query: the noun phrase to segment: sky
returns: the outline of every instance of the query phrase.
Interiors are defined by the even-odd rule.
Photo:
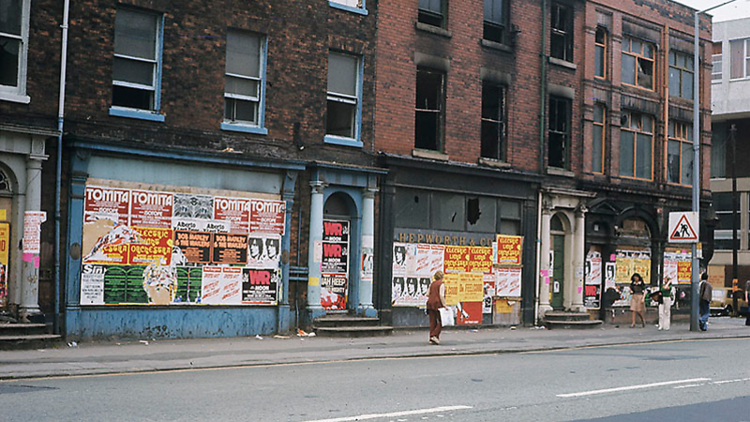
[[[750,17],[750,0],[736,0],[735,2],[713,10],[709,12],[713,17],[713,22],[717,22]],[[699,10],[703,10],[720,4],[727,0],[675,0],[678,2]]]

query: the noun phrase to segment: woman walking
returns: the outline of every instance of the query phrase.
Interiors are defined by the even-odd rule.
[[[671,277],[666,277],[664,282],[659,291],[661,295],[662,299],[659,305],[659,323],[658,330],[669,330],[671,321],[671,307],[674,301],[675,289],[672,285]]]
[[[444,274],[442,271],[438,271],[433,275],[433,280],[429,287],[427,306],[427,310],[429,318],[430,328],[430,344],[438,345],[440,342],[439,338],[442,330],[442,324],[440,318],[438,309],[446,306],[445,297],[445,286],[443,282]]]
[[[644,317],[645,309],[645,300],[644,296],[645,290],[645,284],[640,274],[634,273],[631,279],[630,289],[632,294],[630,307],[632,318],[631,328],[634,328],[636,323],[636,314],[640,319],[642,327],[645,327],[645,321]]]

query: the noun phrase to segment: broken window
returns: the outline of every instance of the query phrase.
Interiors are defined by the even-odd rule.
[[[422,68],[417,69],[415,124],[415,148],[438,151],[442,151],[442,144],[444,113],[444,88],[445,74],[441,72]]]
[[[653,44],[637,40],[633,38],[625,37],[622,42],[622,82],[631,85],[653,90],[654,49]]]
[[[564,98],[551,96],[549,104],[548,154],[548,167],[567,168],[568,164],[568,160],[570,115],[571,100]]]
[[[633,112],[624,112],[621,120],[620,157],[620,175],[624,177],[644,179],[652,179],[653,175],[652,170],[653,140],[653,118],[649,115]]]
[[[119,9],[116,14],[115,23],[113,78],[113,92],[112,105],[117,106],[143,110],[154,110],[158,109],[156,98],[158,90],[159,81],[157,76],[160,57],[159,52],[161,41],[160,32],[161,16],[149,13],[127,9]]]
[[[261,72],[263,42],[260,36],[242,31],[228,30],[227,35],[225,74],[225,105],[224,118],[226,123],[241,123],[255,126],[259,126],[259,112],[261,103],[262,71]]]
[[[418,13],[418,22],[439,27],[444,27],[445,23],[445,12],[447,8],[446,5],[447,0],[419,0]]]
[[[484,17],[483,38],[495,42],[507,44],[508,12],[508,0],[484,0]]]
[[[467,209],[466,213],[467,217],[467,230],[473,232],[494,233],[496,225],[497,203],[497,199],[486,197],[467,197]]]
[[[692,185],[692,173],[693,157],[692,140],[693,134],[691,125],[686,123],[681,123],[670,120],[668,126],[668,139],[667,176],[668,183],[687,185]]]
[[[327,105],[326,134],[348,138],[358,138],[357,117],[359,106],[359,61],[357,57],[351,55],[331,52],[329,55]]]
[[[505,112],[506,92],[505,87],[500,85],[484,82],[482,89],[481,143],[481,156],[487,158],[502,160],[504,159],[505,137]]]
[[[607,49],[607,33],[604,28],[598,27],[595,34],[595,77],[604,79],[606,77]]]
[[[693,99],[694,67],[693,55],[675,51],[670,51],[669,56],[669,95],[676,96],[688,99]]]
[[[551,10],[551,56],[558,59],[572,62],[573,56],[573,33],[572,29],[573,23],[573,15],[571,9],[565,6],[558,4],[553,4]]]
[[[438,230],[457,231],[461,231],[465,230],[465,224],[466,218],[465,214],[466,202],[464,195],[459,195],[444,193],[433,193],[431,202],[432,218],[432,228]]]
[[[595,103],[594,108],[593,133],[592,156],[592,171],[595,173],[603,173],[604,154],[605,148],[606,126],[605,122],[606,110],[603,104],[599,103]]]

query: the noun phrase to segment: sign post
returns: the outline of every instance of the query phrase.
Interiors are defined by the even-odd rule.
[[[698,289],[698,279],[699,263],[697,255],[697,246],[700,231],[699,226],[699,211],[691,212],[671,212],[669,216],[669,235],[668,242],[673,243],[688,243],[693,245],[692,250],[692,268],[690,330],[697,331],[698,327],[698,310],[699,306]]]

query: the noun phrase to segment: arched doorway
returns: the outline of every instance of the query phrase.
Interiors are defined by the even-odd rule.
[[[564,300],[566,265],[566,231],[564,223],[568,221],[563,214],[555,214],[550,221],[550,255],[552,275],[551,297],[550,306],[556,310],[560,310],[564,308]]]
[[[9,291],[10,269],[10,237],[11,229],[10,220],[13,214],[13,195],[12,182],[5,171],[0,168],[0,310],[7,309]]]
[[[354,266],[355,262],[352,258],[355,254],[353,248],[357,226],[355,219],[357,214],[355,203],[347,193],[339,191],[331,194],[326,200],[324,205],[323,232],[323,253],[321,265],[321,306],[329,313],[346,313],[349,308],[349,299],[351,295],[351,289],[357,286],[356,280],[357,270]]]

